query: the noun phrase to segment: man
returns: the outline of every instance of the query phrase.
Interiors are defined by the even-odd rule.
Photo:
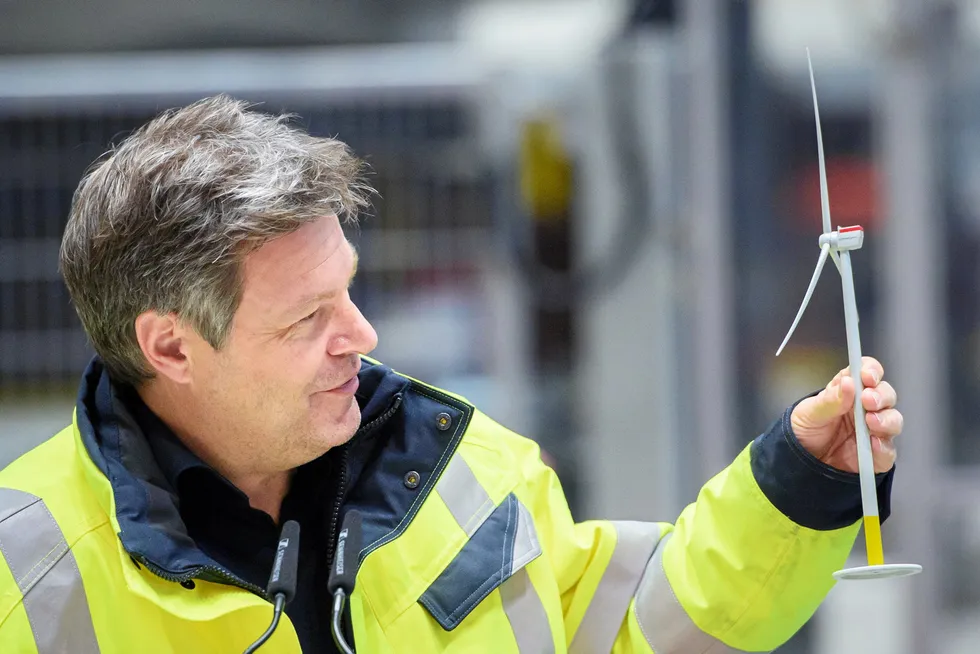
[[[85,175],[75,195],[61,250],[62,273],[97,355],[83,376],[72,425],[0,472],[0,641],[3,652],[241,652],[266,629],[272,613],[266,588],[283,522],[294,519],[301,527],[296,595],[262,652],[335,652],[327,579],[344,517],[356,508],[363,518],[363,538],[346,566],[358,566],[346,630],[359,652],[731,652],[772,650],[791,636],[814,612],[853,545],[861,512],[852,413],[855,387],[846,371],[790,409],[703,490],[674,524],[597,521],[574,524],[555,474],[541,462],[537,445],[500,427],[464,400],[365,359],[378,337],[347,294],[358,261],[341,228],[367,201],[358,161],[336,140],[314,138],[223,96],[163,114],[132,135]],[[903,421],[880,363],[866,358],[862,372],[883,516],[887,516],[896,437]]]

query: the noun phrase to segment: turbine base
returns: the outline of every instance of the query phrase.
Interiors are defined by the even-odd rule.
[[[910,576],[922,572],[922,566],[918,564],[884,564],[880,565],[865,566],[843,569],[833,573],[833,577],[837,580],[841,581],[846,580],[861,580],[891,578]]]

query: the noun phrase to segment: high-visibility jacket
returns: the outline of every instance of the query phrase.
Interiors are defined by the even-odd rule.
[[[370,363],[361,371],[364,425],[349,445],[351,486],[343,508],[361,511],[364,531],[350,613],[356,650],[362,654],[398,652],[654,652],[661,654],[771,651],[807,622],[832,585],[832,572],[842,567],[858,531],[856,507],[834,507],[847,526],[797,524],[776,506],[782,503],[767,487],[793,488],[789,477],[759,481],[794,465],[794,476],[810,472],[830,484],[828,475],[784,458],[802,456],[783,419],[743,451],[728,468],[709,481],[674,523],[602,521],[574,522],[555,473],[541,461],[536,444],[501,427],[464,400]],[[184,530],[174,499],[134,421],[120,404],[98,359],[85,374],[72,425],[0,471],[0,652],[241,652],[267,628],[273,610],[262,589],[248,586],[198,550]],[[299,652],[298,638],[286,615],[261,652]],[[820,500],[808,494],[801,503],[819,513]]]

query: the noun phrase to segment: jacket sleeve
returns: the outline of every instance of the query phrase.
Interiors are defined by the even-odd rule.
[[[832,573],[843,567],[856,538],[861,512],[858,476],[832,469],[811,456],[796,440],[789,423],[790,408],[769,430],[744,449],[730,466],[704,485],[696,501],[685,508],[674,524],[602,521],[573,522],[556,476],[544,465],[528,456],[525,471],[536,526],[559,584],[569,652],[653,652],[660,654],[716,652],[769,652],[787,641],[812,615],[833,585]],[[892,471],[877,477],[881,517],[888,516]]]

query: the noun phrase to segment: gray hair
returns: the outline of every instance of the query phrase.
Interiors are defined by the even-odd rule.
[[[134,320],[145,311],[173,314],[191,326],[216,350],[224,345],[241,298],[243,281],[241,268],[245,256],[261,245],[327,215],[337,215],[343,222],[356,222],[358,210],[367,207],[373,190],[363,180],[364,164],[339,140],[314,137],[287,124],[290,118],[253,112],[246,103],[220,95],[159,115],[109,151],[86,172],[75,192],[60,252],[60,268],[83,327],[112,377],[136,385],[154,377],[137,341]]]

